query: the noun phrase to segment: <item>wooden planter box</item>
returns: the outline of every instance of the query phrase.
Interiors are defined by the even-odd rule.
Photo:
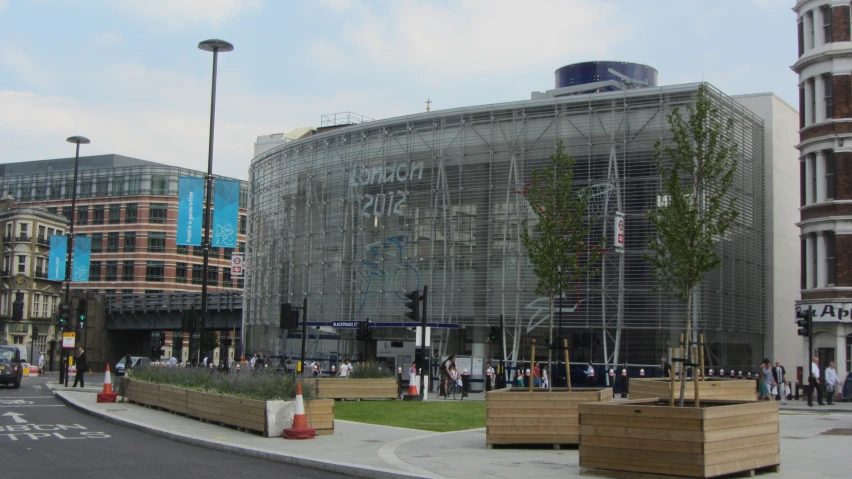
[[[531,392],[526,388],[507,388],[487,392],[486,401],[486,445],[489,449],[496,445],[545,444],[556,446],[564,444],[579,444],[578,404],[590,402],[612,402],[612,388],[575,388],[569,393],[566,388],[555,388],[551,391],[544,389],[535,389]]]
[[[317,398],[322,399],[399,399],[398,392],[397,380],[393,378],[371,379],[333,378],[318,378],[314,380],[316,385]]]
[[[660,399],[617,401],[604,404],[587,403],[579,406],[580,428],[579,460],[582,474],[623,477],[629,473],[636,475],[651,474],[655,477],[679,476],[704,478],[768,468],[777,470],[780,460],[778,403],[773,401],[739,401],[701,400],[701,407],[670,407]]]
[[[700,382],[699,389],[700,399],[747,401],[756,400],[757,393],[756,382],[752,380],[747,380],[712,378]],[[630,378],[629,383],[629,399],[668,398],[670,381],[668,378]],[[694,398],[694,381],[687,380],[685,390],[685,397],[689,399]],[[675,396],[679,397],[680,381],[675,381]]]
[[[127,392],[125,397],[130,401],[139,404],[147,406],[159,407],[159,391],[160,385],[136,381],[131,380],[128,385]]]
[[[268,437],[281,435],[281,429],[290,425],[289,414],[293,411],[295,401],[263,401],[203,392],[130,380],[126,398],[132,402],[194,417],[206,421],[235,427],[239,429],[250,430],[262,433]],[[317,434],[334,434],[334,400],[305,400],[305,410],[310,427],[317,429]]]

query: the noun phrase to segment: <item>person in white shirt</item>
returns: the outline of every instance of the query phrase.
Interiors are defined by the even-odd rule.
[[[38,373],[39,377],[44,375],[44,356],[43,352],[40,352],[40,353],[37,364],[39,369]]]
[[[250,367],[253,369],[255,365],[257,358],[257,354],[254,354],[250,360]]]
[[[835,367],[835,363],[830,361],[829,367],[825,371],[825,382],[827,405],[833,405],[833,397],[838,390],[839,380]]]
[[[821,386],[819,364],[819,357],[813,357],[813,361],[811,365],[811,373],[808,379],[809,384],[808,391],[808,403],[809,407],[813,407],[813,393],[816,392],[818,403],[818,405],[824,405],[823,400]]]
[[[346,360],[340,365],[339,370],[339,377],[344,378],[348,377],[349,367]]]
[[[486,375],[485,385],[486,387],[486,391],[491,391],[493,388],[492,380],[493,380],[495,372],[493,368],[490,363],[486,363],[485,373]]]

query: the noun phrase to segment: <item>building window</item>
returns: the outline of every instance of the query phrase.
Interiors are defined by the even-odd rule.
[[[96,196],[107,196],[108,192],[108,177],[98,177],[96,184]]]
[[[823,6],[819,8],[821,8],[823,20],[824,40],[826,44],[831,43],[832,41],[832,10],[830,6]]]
[[[208,284],[214,286],[218,285],[218,267],[212,266],[208,266]]]
[[[193,255],[196,256],[203,256],[204,252],[204,247],[202,246],[193,246]]]
[[[104,205],[93,205],[93,219],[92,223],[95,225],[100,225],[104,224],[105,214],[105,209]]]
[[[107,252],[118,252],[119,248],[119,232],[109,232],[108,237]]]
[[[17,255],[18,264],[17,268],[17,272],[20,273],[26,273],[26,255]]]
[[[50,214],[57,215],[58,213],[58,208],[56,207],[49,207],[48,206],[47,211]]]
[[[239,234],[246,234],[247,228],[247,216],[245,215],[240,215],[239,218]]]
[[[811,101],[809,106],[810,110],[808,113],[809,120],[809,124],[812,125],[817,122],[816,115],[816,104],[817,100],[816,98],[815,79],[811,78],[807,81],[811,94]]]
[[[241,288],[240,289],[244,288],[244,277],[238,277],[237,282],[237,288]]]
[[[810,262],[810,270],[812,273],[812,280],[809,286],[810,288],[814,288],[818,287],[819,282],[818,277],[818,264],[817,243],[819,239],[816,233],[809,234],[813,248],[811,253]]]
[[[62,209],[62,216],[66,218],[69,222],[73,220],[73,216],[72,207],[70,206],[63,206]]]
[[[825,118],[830,119],[834,117],[833,96],[833,78],[831,74],[827,74],[822,76],[823,81],[824,85],[825,97],[824,99],[825,103]]]
[[[811,196],[809,199],[809,204],[813,204],[817,203],[817,187],[818,179],[816,174],[817,158],[817,154],[813,154],[809,156],[809,160],[811,164],[811,171],[812,173],[809,179],[811,186]]]
[[[88,205],[83,205],[78,207],[77,216],[77,225],[88,225]]]
[[[127,184],[127,195],[137,195],[141,193],[141,175],[132,175],[128,177]]]
[[[151,193],[154,195],[168,195],[168,177],[164,176],[152,175],[152,189]]]
[[[246,243],[241,241],[241,242],[238,243],[239,249],[238,247],[238,252],[243,253],[245,253],[246,247]]]
[[[101,261],[90,261],[89,281],[101,281]]]
[[[88,197],[92,196],[93,186],[93,178],[82,178],[80,181],[80,191],[81,197]]]
[[[826,254],[827,282],[828,285],[832,285],[836,284],[836,239],[834,231],[826,231],[824,235]]]
[[[232,279],[231,272],[231,268],[227,267],[226,267],[224,268],[223,269],[223,276],[222,280],[223,282],[223,286],[230,286]]]
[[[167,220],[167,204],[163,203],[151,203],[149,209],[149,223],[156,224],[166,224]]]
[[[46,270],[45,266],[46,262],[46,258],[40,257],[36,257],[36,264],[35,277],[40,278],[46,278]]]
[[[217,247],[210,247],[208,257],[211,258],[218,258],[219,254],[219,248]]]
[[[137,219],[137,215],[138,203],[127,203],[125,207],[125,223],[136,223]]]
[[[826,198],[832,201],[835,197],[835,191],[836,187],[835,182],[835,159],[833,150],[827,150],[824,152],[825,156],[825,169],[826,191]]]
[[[164,282],[164,261],[147,261],[146,266],[146,281],[151,282]]]
[[[121,208],[120,204],[109,204],[109,224],[120,224],[120,208]]]
[[[177,245],[176,248],[176,252],[179,254],[188,254],[188,246],[186,245]]]
[[[122,267],[122,281],[134,281],[134,271],[135,265],[133,260],[123,260]]]
[[[177,262],[176,265],[175,276],[176,282],[181,283],[186,283],[187,275],[187,263],[183,262]]]
[[[102,241],[103,243],[103,233],[99,232],[95,232],[97,233],[92,233],[92,244],[91,248],[93,253],[98,253],[102,252],[103,246]]]
[[[132,231],[126,231],[124,238],[124,252],[136,252],[136,232]]]
[[[192,264],[192,284],[202,284],[203,280],[203,266],[200,264]]]
[[[165,252],[166,240],[166,232],[149,232],[148,237],[147,252]]]
[[[117,281],[118,260],[108,260],[106,263],[106,281]]]

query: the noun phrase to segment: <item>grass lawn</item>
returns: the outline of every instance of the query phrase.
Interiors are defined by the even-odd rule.
[[[485,427],[485,401],[479,401],[336,401],[334,411],[335,419],[440,432],[479,428]]]

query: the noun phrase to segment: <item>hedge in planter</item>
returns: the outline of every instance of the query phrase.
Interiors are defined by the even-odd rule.
[[[713,477],[767,468],[776,470],[780,462],[778,403],[773,401],[736,401],[702,400],[701,407],[670,407],[664,399],[647,399],[583,404],[579,405],[580,435],[580,448],[579,452],[581,473],[596,475],[620,475],[626,473],[651,474],[658,476]]]

